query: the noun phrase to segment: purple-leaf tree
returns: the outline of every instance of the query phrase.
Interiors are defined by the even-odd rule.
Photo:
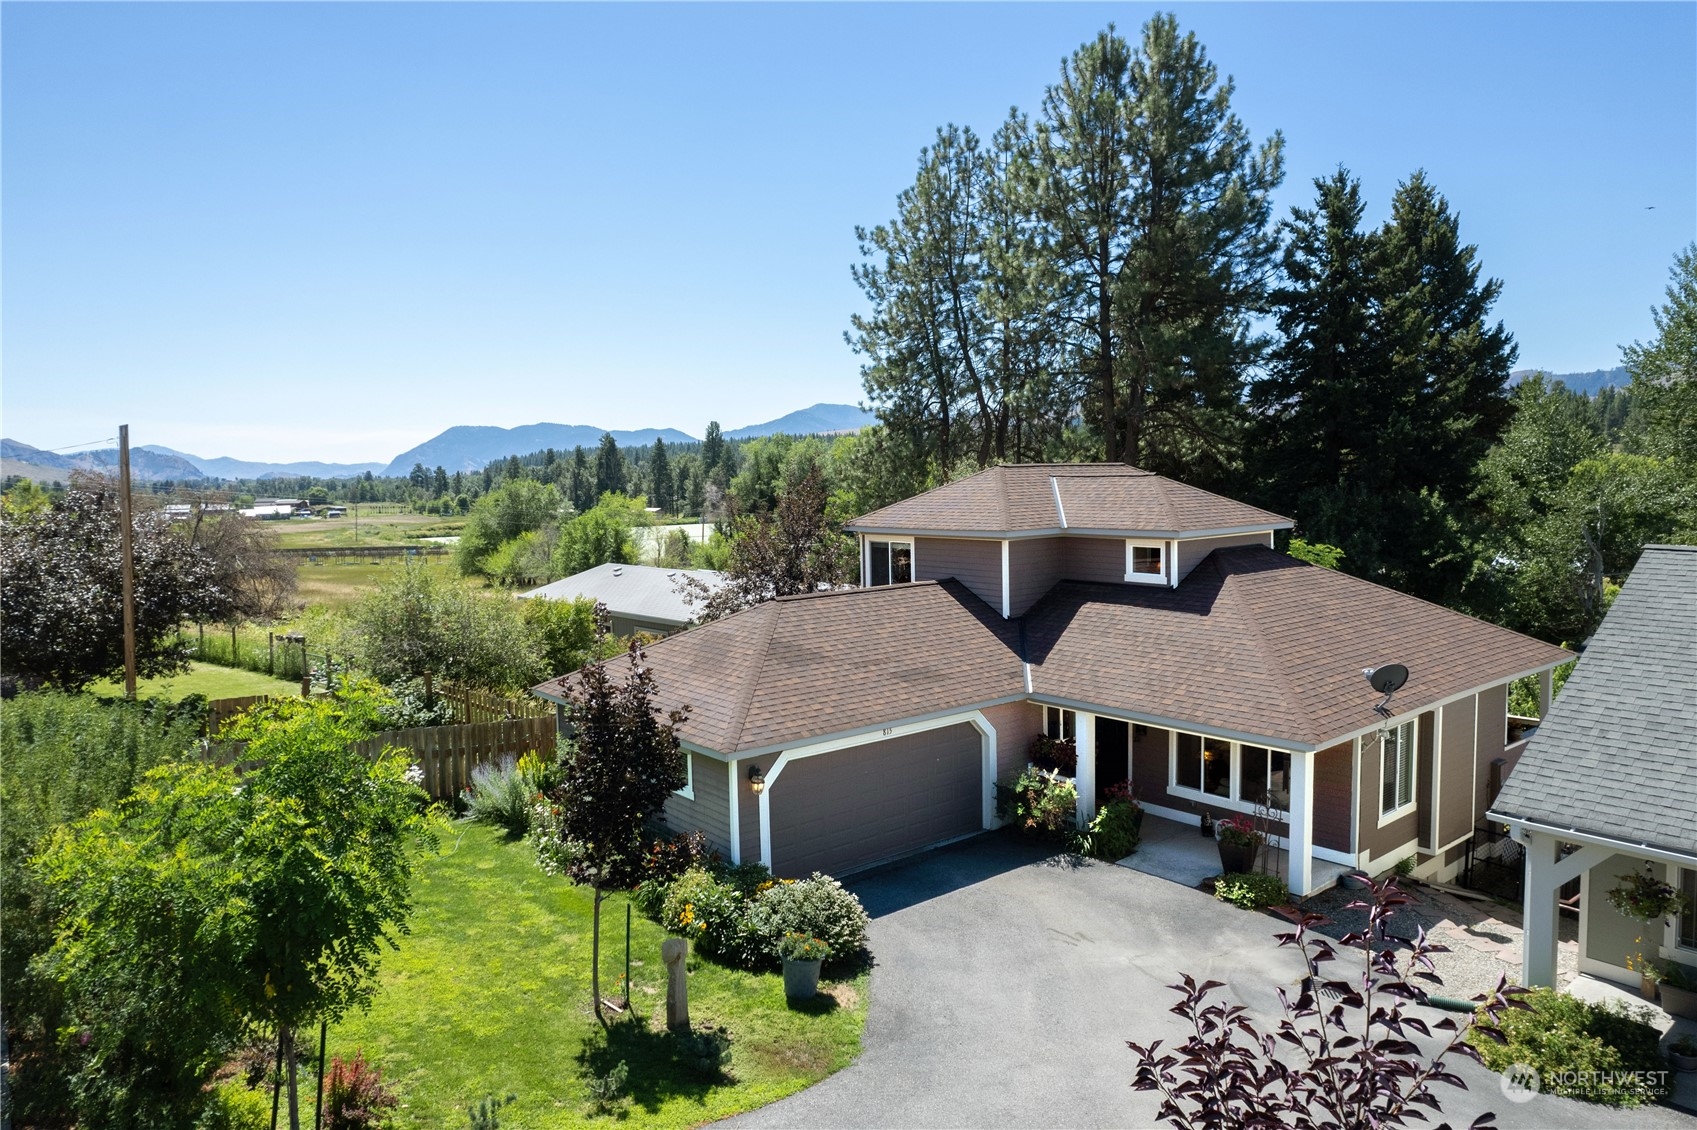
[[[1475,1020],[1462,1024],[1447,1016],[1429,1024],[1407,1006],[1428,1003],[1428,986],[1442,986],[1430,955],[1448,950],[1428,940],[1422,928],[1413,940],[1395,938],[1385,927],[1397,909],[1410,901],[1392,879],[1372,884],[1370,900],[1351,902],[1345,909],[1367,909],[1367,927],[1334,943],[1314,929],[1328,920],[1288,906],[1279,911],[1294,922],[1295,930],[1277,935],[1280,946],[1297,946],[1310,969],[1295,996],[1280,988],[1281,1020],[1268,1032],[1247,1008],[1212,998],[1222,983],[1181,974],[1180,1002],[1170,1010],[1190,1024],[1191,1034],[1169,1050],[1158,1040],[1145,1045],[1127,1041],[1137,1060],[1134,1088],[1162,1094],[1158,1117],[1184,1130],[1283,1130],[1363,1130],[1423,1123],[1442,1110],[1433,1085],[1467,1086],[1445,1066],[1451,1054],[1479,1058],[1463,1039]],[[1515,998],[1525,990],[1508,988],[1502,978],[1493,992],[1473,998],[1493,1024],[1504,1008],[1525,1007]],[[1362,958],[1359,974],[1328,980],[1325,968],[1338,960],[1338,945]],[[1432,1040],[1434,1033],[1449,1033],[1436,1052],[1423,1051],[1412,1036]],[[1476,1128],[1494,1125],[1494,1115],[1484,1113],[1471,1124]]]

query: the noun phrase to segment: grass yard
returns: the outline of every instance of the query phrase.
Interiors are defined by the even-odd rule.
[[[192,663],[187,673],[174,676],[139,680],[137,690],[139,698],[160,698],[176,701],[192,694],[202,694],[211,699],[244,697],[258,695],[299,695],[300,685],[246,670],[229,668],[203,663]],[[89,684],[88,691],[103,697],[121,697],[123,693],[123,680],[104,681]]]
[[[486,1095],[517,1097],[500,1111],[501,1126],[531,1130],[613,1122],[590,1114],[585,1075],[604,1074],[622,1059],[630,1068],[623,1117],[643,1127],[690,1127],[769,1103],[843,1068],[857,1056],[865,1017],[866,978],[822,987],[818,1007],[805,1011],[787,1007],[780,974],[746,974],[691,957],[690,1012],[694,1025],[728,1030],[731,1053],[726,1080],[703,1079],[665,1028],[665,971],[660,959],[661,928],[636,914],[632,926],[633,1019],[616,1020],[606,1040],[589,1009],[590,891],[538,871],[528,846],[483,826],[459,823],[443,839],[442,854],[424,863],[415,881],[412,932],[384,961],[381,987],[371,1010],[331,1029],[330,1050],[345,1057],[362,1048],[401,1094],[400,1128],[465,1126],[468,1106]],[[624,897],[615,895],[603,903],[603,995],[616,997],[623,972]]]

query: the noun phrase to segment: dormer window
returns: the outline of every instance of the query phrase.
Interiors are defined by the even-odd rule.
[[[867,583],[872,586],[908,583],[913,580],[913,543],[909,541],[885,540],[868,540]]]
[[[1170,583],[1171,567],[1169,545],[1166,541],[1126,539],[1126,582],[1166,585]]]

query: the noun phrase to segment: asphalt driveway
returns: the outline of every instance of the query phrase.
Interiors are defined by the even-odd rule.
[[[1272,941],[1282,924],[1270,916],[1247,913],[1174,883],[1125,868],[1048,854],[1012,837],[992,833],[850,881],[873,917],[871,940],[876,960],[862,1055],[855,1064],[802,1093],[726,1123],[737,1127],[1109,1127],[1154,1125],[1155,1097],[1131,1090],[1133,1058],[1124,1041],[1183,1038],[1182,1022],[1167,1011],[1177,998],[1166,987],[1183,971],[1224,982],[1230,996],[1268,1018],[1278,1014],[1277,987],[1294,985],[1303,971],[1300,957]],[[1468,1060],[1453,1068],[1472,1085],[1468,1093],[1441,1088],[1445,1119],[1464,1127],[1482,1110],[1494,1110],[1503,1127],[1676,1127],[1697,1130],[1697,1120],[1663,1108],[1625,1112],[1543,1096],[1521,1105],[1505,1100],[1495,1075]]]

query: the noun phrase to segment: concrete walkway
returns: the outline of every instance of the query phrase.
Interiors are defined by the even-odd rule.
[[[1124,1041],[1183,1038],[1183,1022],[1168,1012],[1179,971],[1224,982],[1223,994],[1267,1019],[1278,1015],[1277,988],[1294,986],[1304,971],[1300,956],[1274,941],[1284,922],[1267,915],[1243,912],[1194,890],[1131,869],[1053,855],[1005,834],[991,834],[858,878],[851,884],[873,915],[871,942],[876,959],[862,1056],[854,1065],[799,1094],[729,1122],[745,1127],[1138,1127],[1155,1125],[1156,1098],[1131,1089],[1134,1060]],[[1542,1095],[1520,1105],[1505,1100],[1498,1077],[1468,1060],[1450,1064],[1470,1085],[1465,1092],[1442,1087],[1443,1119],[1463,1127],[1484,1110],[1494,1110],[1502,1127],[1676,1127],[1697,1130],[1697,1120],[1663,1108],[1622,1112]]]

